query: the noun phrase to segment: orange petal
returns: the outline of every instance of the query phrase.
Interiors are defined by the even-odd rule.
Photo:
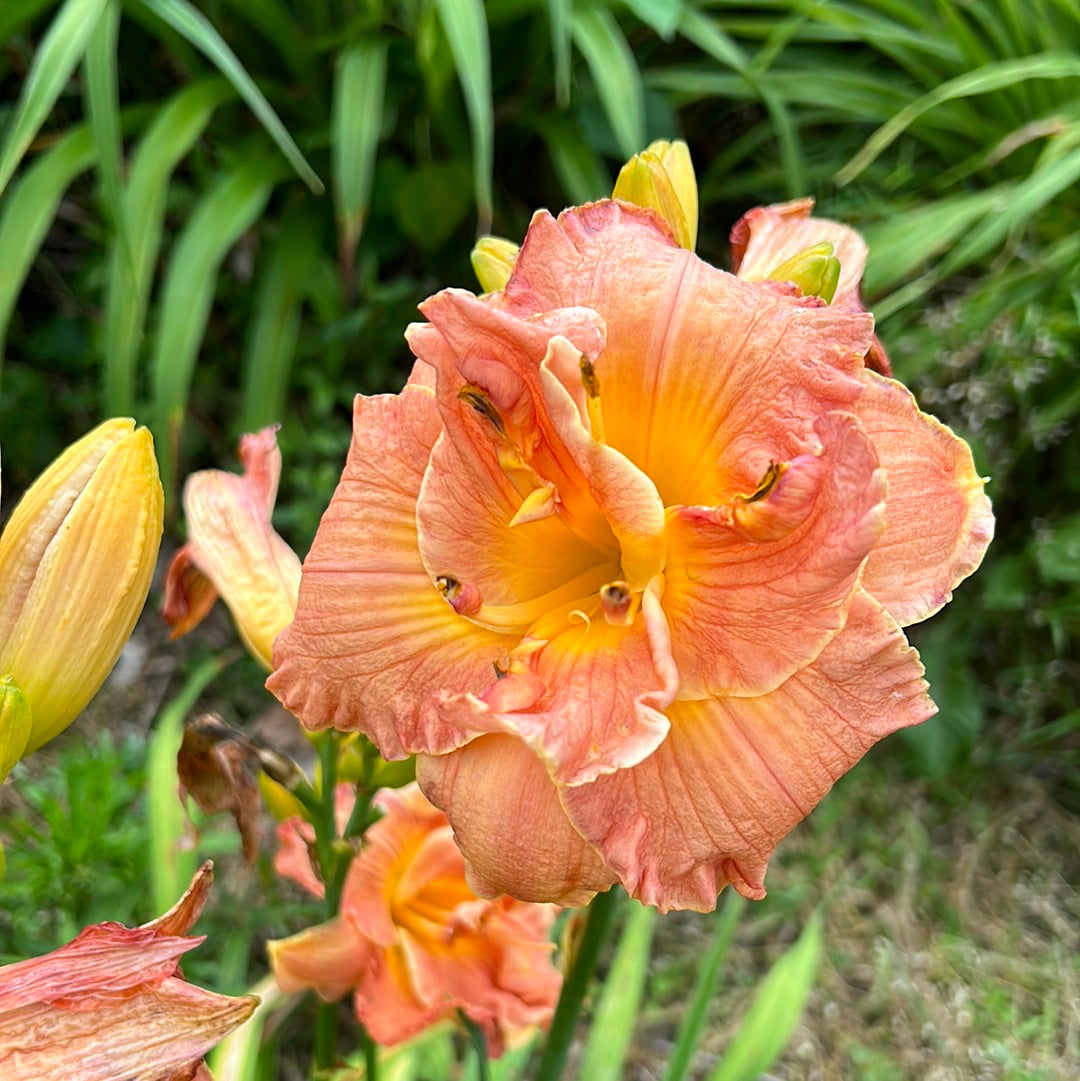
[[[175,554],[169,564],[164,587],[165,592],[162,613],[171,630],[170,638],[175,639],[185,635],[201,623],[209,613],[218,598],[218,594],[211,581],[203,572],[198,564],[196,552],[191,544],[184,544]]]
[[[338,917],[284,939],[267,942],[267,950],[274,977],[283,992],[313,990],[326,1001],[336,1001],[359,983],[375,958],[376,949],[354,926],[347,917]]]
[[[855,418],[838,412],[817,423],[821,452],[789,461],[765,494],[722,508],[687,507],[672,513],[669,522],[669,556],[663,605],[670,624],[674,658],[681,678],[680,697],[689,698],[713,694],[757,695],[773,690],[798,669],[811,661],[842,626],[863,562],[881,533],[885,478],[871,445]]]
[[[517,640],[483,629],[458,616],[435,587],[422,564],[417,546],[416,506],[424,471],[441,426],[431,390],[414,381],[400,394],[355,399],[353,439],[345,469],[305,563],[295,622],[279,637],[268,687],[311,730],[328,727],[365,732],[387,758],[400,758],[417,749],[443,750],[468,737],[438,721],[431,699],[436,690],[463,691],[486,685],[493,666]]]
[[[438,757],[423,755],[417,759],[417,782],[431,801],[446,812],[454,828],[454,838],[465,856],[470,884],[478,895],[492,897],[504,892],[523,901],[548,901],[566,905],[584,904],[597,892],[608,888],[615,878],[600,858],[570,824],[560,803],[559,792],[535,754],[513,736],[487,735],[452,753]]]
[[[274,869],[276,873],[297,883],[316,897],[321,898],[325,896],[325,886],[313,869],[311,853],[315,838],[314,826],[297,816],[289,818],[278,824],[277,831],[279,846],[274,861]]]
[[[384,1047],[394,1046],[416,1035],[439,1020],[454,1015],[456,1007],[453,1001],[422,1002],[411,989],[411,975],[400,949],[377,951],[363,981],[355,990],[354,1007],[357,1016],[375,1042]]]
[[[654,482],[665,505],[690,504],[716,505],[756,482],[771,461],[786,460],[811,449],[807,441],[813,420],[827,411],[852,408],[860,390],[857,376],[870,343],[872,323],[870,316],[792,295],[791,287],[775,283],[748,284],[714,268],[674,244],[645,212],[621,203],[602,202],[564,212],[557,221],[543,213],[535,215],[512,278],[497,303],[513,313],[526,317],[579,305],[595,309],[606,322],[608,344],[594,364],[606,442],[624,454]]]
[[[818,803],[831,786],[877,741],[900,727],[918,723],[934,713],[916,652],[908,646],[897,624],[866,593],[859,593],[844,630],[828,644],[816,661],[766,696],[678,702],[668,709],[672,731],[657,753],[638,766],[563,792],[563,800],[576,826],[599,849],[633,896],[664,911],[675,907],[711,911],[720,890],[729,882],[748,898],[764,897],[764,874],[775,845]]]
[[[866,391],[856,410],[862,424],[872,440],[887,475],[888,491],[885,507],[886,528],[866,563],[862,584],[903,627],[929,617],[950,600],[953,588],[978,567],[995,530],[989,498],[984,494],[984,480],[977,474],[969,446],[934,418],[920,412],[912,395],[900,384],[867,371],[865,375]]]
[[[662,711],[674,697],[678,684],[668,628],[654,585],[644,591],[639,617],[629,626],[611,625],[599,615],[590,621],[575,623],[526,659],[527,668],[520,675],[512,670],[481,695],[443,699],[446,716],[467,728],[503,732],[520,737],[544,762],[557,784],[580,784],[608,772],[636,764],[656,749],[669,729]],[[521,679],[534,680],[537,688],[516,704],[507,692]]]

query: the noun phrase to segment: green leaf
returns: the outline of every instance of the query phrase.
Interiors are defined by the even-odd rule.
[[[29,270],[53,221],[61,198],[75,177],[89,168],[95,160],[95,147],[89,128],[84,125],[73,129],[34,162],[6,196],[0,214],[0,355],[2,361],[7,327]]]
[[[61,93],[86,50],[87,44],[101,16],[106,0],[67,0],[60,12],[55,16],[38,47],[20,95],[15,114],[0,156],[0,195],[4,191],[20,161]]]
[[[552,48],[554,60],[554,82],[556,103],[559,109],[566,109],[570,103],[571,91],[571,21],[573,0],[545,0],[551,29]]]
[[[612,179],[595,150],[584,140],[576,124],[555,118],[550,121],[541,123],[540,132],[544,139],[556,173],[570,204],[579,205],[610,195],[612,188]]]
[[[342,256],[351,262],[370,203],[375,158],[383,119],[383,103],[386,78],[386,43],[380,39],[367,38],[350,46],[338,57],[333,92],[331,149],[335,204],[339,222]]]
[[[579,1076],[590,1081],[619,1081],[632,1038],[648,971],[652,937],[657,911],[632,901],[627,907],[627,914],[616,952],[596,1006]]]
[[[194,364],[206,329],[220,266],[226,254],[261,213],[278,178],[272,161],[259,155],[247,155],[240,164],[224,175],[194,209],[173,250],[163,288],[152,373],[154,391],[153,416],[162,483],[168,500],[174,495],[179,440]]]
[[[633,54],[614,17],[604,8],[574,11],[572,23],[574,42],[585,59],[602,105],[608,118],[620,152],[627,160],[646,146],[644,94],[641,77]]]
[[[672,40],[683,14],[683,0],[624,0],[628,8],[644,23],[649,26],[665,41]]]
[[[323,183],[308,163],[282,122],[228,45],[207,18],[186,0],[138,0],[142,5],[174,29],[204,54],[222,73],[245,101],[296,172],[314,194],[321,194],[324,189]]]
[[[478,234],[490,232],[493,211],[494,122],[491,83],[491,57],[486,18],[482,0],[434,0],[449,45],[463,91],[473,137],[474,184],[478,214]]]
[[[6,0],[0,11],[0,42],[7,42],[22,27],[53,2],[53,0]]]
[[[669,1060],[663,1081],[683,1081],[688,1075],[693,1058],[708,1018],[708,1006],[711,1001],[740,916],[747,902],[732,889],[730,889],[718,917],[712,940],[698,967],[694,990],[684,1015]]]
[[[468,185],[468,170],[463,162],[425,163],[404,175],[398,187],[394,202],[395,219],[405,235],[425,250],[433,250],[444,244],[463,219],[469,210]]]
[[[709,1081],[755,1081],[767,1070],[786,1047],[801,1015],[808,995],[816,978],[822,944],[821,916],[815,913],[794,945],[775,963],[759,986],[753,1002],[745,1015],[720,1064],[709,1077]]]
[[[114,241],[105,301],[103,382],[106,412],[111,415],[129,415],[135,410],[135,373],[149,295],[160,247],[170,177],[180,160],[187,154],[205,128],[214,110],[230,95],[226,81],[217,77],[196,83],[177,94],[161,108],[132,155],[125,195],[125,216],[130,225],[131,245],[130,260],[121,243]]]
[[[949,80],[905,107],[873,133],[861,150],[835,175],[836,182],[841,185],[851,182],[918,118],[928,111],[948,101],[982,94],[1012,86],[1030,79],[1062,79],[1080,76],[1080,57],[1066,53],[1043,53],[1037,55],[987,64]]]

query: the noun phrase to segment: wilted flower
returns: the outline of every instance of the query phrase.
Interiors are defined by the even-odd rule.
[[[304,568],[296,620],[278,641],[269,687],[311,728],[360,729],[390,758],[416,753],[419,786],[448,816],[479,891],[575,903],[619,880],[639,900],[659,907],[709,909],[726,883],[757,899],[774,846],[875,741],[932,713],[920,663],[900,627],[932,615],[982,559],[993,520],[967,445],[919,409],[904,386],[865,369],[873,318],[853,306],[805,296],[790,283],[744,281],[711,267],[677,244],[655,213],[606,200],[552,216],[538,212],[504,291],[481,298],[448,289],[421,305],[429,324],[411,326],[407,338],[419,361],[401,395],[356,399],[350,458]]]
[[[242,437],[240,443],[243,476],[213,469],[193,473],[186,481],[183,497],[189,540],[171,560],[166,583],[164,614],[177,638],[201,622],[220,594],[229,607],[243,641],[253,656],[269,670],[274,638],[292,620],[300,574],[300,560],[288,545],[273,529],[270,521],[282,466],[273,426]]]
[[[185,936],[202,910],[212,881],[212,864],[202,866],[186,893],[173,909],[155,921],[133,929],[111,922],[86,927],[72,942],[44,956],[0,967],[0,1077],[55,1081],[180,1081],[209,1076],[201,1064],[202,1055],[249,1016],[259,1000],[249,996],[236,998],[210,992],[185,982],[179,974],[178,958],[204,940]]]
[[[19,688],[29,709],[29,728],[23,748],[14,756],[31,753],[65,729],[93,696],[112,669],[137,620],[148,593],[163,525],[163,498],[150,432],[126,418],[104,422],[70,447],[41,474],[15,508],[0,540],[0,678],[4,678],[7,703],[0,716],[5,732],[0,738],[0,766],[10,763],[27,718],[22,706],[11,714],[13,687]],[[21,728],[15,740],[9,724]]]
[[[526,904],[507,897],[480,901],[466,884],[464,863],[445,816],[429,804],[414,784],[402,789],[381,789],[374,801],[386,814],[366,832],[363,847],[350,866],[338,918],[268,946],[272,968],[282,991],[313,989],[330,1002],[353,990],[356,1015],[376,1042],[392,1046],[460,1010],[484,1030],[491,1053],[498,1056],[515,1033],[550,1020],[562,981],[551,961],[552,945],[547,937],[555,913],[550,906]],[[323,892],[307,860],[306,845],[314,836],[309,825],[294,818],[278,827],[283,845],[275,867],[319,896]],[[338,800],[339,820],[349,810]]]

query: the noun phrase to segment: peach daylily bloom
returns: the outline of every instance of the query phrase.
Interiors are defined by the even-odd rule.
[[[553,947],[548,936],[555,912],[551,906],[522,903],[507,897],[479,900],[466,884],[464,860],[454,843],[448,821],[413,784],[403,789],[381,789],[374,801],[386,814],[366,832],[362,849],[350,866],[338,918],[267,946],[276,981],[284,992],[312,989],[330,1002],[353,990],[356,1015],[376,1042],[391,1047],[460,1010],[485,1031],[490,1052],[497,1057],[516,1033],[549,1022],[561,988],[561,978],[551,961]],[[317,895],[322,892],[306,858],[306,843],[314,838],[309,825],[296,818],[279,826],[282,847],[275,867]]]
[[[356,399],[351,454],[303,570],[296,620],[278,640],[269,687],[310,728],[359,729],[389,758],[416,753],[419,786],[449,817],[478,892],[576,904],[617,881],[642,902],[662,908],[711,909],[727,883],[752,899],[763,897],[766,866],[777,843],[877,739],[933,714],[920,663],[900,627],[932,615],[979,563],[992,534],[992,515],[967,444],[922,412],[904,386],[865,369],[873,318],[853,307],[804,296],[790,283],[745,281],[714,268],[678,245],[658,215],[615,201],[535,215],[506,288],[484,297],[447,289],[420,306],[428,321],[406,335],[419,361],[401,394]]]
[[[868,253],[866,242],[854,229],[836,221],[813,217],[814,198],[807,197],[750,210],[733,226],[730,236],[733,272],[743,279],[753,281],[779,277],[777,269],[812,246],[823,242],[833,245],[833,254],[840,264],[840,275],[831,303],[865,310],[861,295],[861,283]],[[892,372],[885,350],[875,334],[865,360],[866,366],[887,377]]]
[[[240,438],[240,454],[245,473],[238,475],[219,470],[206,470],[191,474],[185,485],[183,500],[189,540],[171,560],[165,588],[164,617],[173,629],[174,639],[188,632],[205,618],[219,595],[225,600],[248,651],[269,670],[275,636],[292,620],[300,577],[300,560],[273,528],[271,520],[281,469],[281,457],[273,426]]]
[[[189,1081],[210,1076],[200,1061],[205,1053],[249,1016],[259,1001],[255,998],[224,996],[190,985],[179,974],[179,958],[204,940],[185,936],[202,910],[212,881],[212,864],[202,866],[183,898],[165,915],[136,929],[108,922],[85,928],[72,942],[44,956],[0,967],[0,1077],[55,1081]]]

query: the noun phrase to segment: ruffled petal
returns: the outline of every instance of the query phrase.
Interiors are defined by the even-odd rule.
[[[669,556],[663,605],[670,624],[674,658],[681,678],[680,698],[695,698],[707,695],[760,695],[776,688],[795,671],[813,660],[842,625],[864,560],[882,532],[885,479],[872,446],[854,416],[837,413],[817,423],[820,453],[804,455],[769,472],[760,489],[724,508],[686,507],[672,512],[669,522]]]
[[[787,460],[810,449],[813,419],[829,411],[851,408],[860,393],[858,374],[871,339],[872,319],[868,315],[792,295],[792,288],[775,283],[746,283],[711,267],[674,244],[649,213],[622,203],[602,202],[564,212],[557,221],[544,212],[535,215],[512,277],[494,303],[524,318],[577,306],[593,307],[605,321],[608,342],[595,363],[595,381],[606,443],[622,452],[654,482],[665,505],[688,504],[716,505],[755,484],[770,462]]]
[[[504,892],[523,901],[547,901],[565,905],[586,904],[596,892],[607,889],[616,879],[596,853],[571,826],[560,803],[559,792],[536,755],[517,738],[499,734],[480,737],[459,750],[437,757],[423,755],[417,758],[417,782],[431,801],[447,813],[454,828],[454,837],[466,860],[470,885],[480,897],[494,897]]]
[[[354,995],[354,1008],[357,1016],[375,1042],[384,1047],[394,1046],[414,1036],[441,1019],[453,1015],[456,1006],[453,1001],[424,1002],[418,998],[412,988],[411,976],[404,956],[399,947],[383,951],[378,951]]]
[[[899,383],[867,372],[865,376],[866,391],[856,410],[861,423],[872,441],[887,475],[888,489],[885,510],[886,528],[865,565],[863,585],[903,627],[931,616],[950,600],[953,588],[978,567],[993,536],[994,523],[990,502],[984,491],[984,479],[977,474],[969,446],[947,427],[921,411],[909,391]]]
[[[674,699],[679,679],[672,657],[670,635],[654,582],[642,595],[641,609],[631,626],[611,625],[596,611],[591,619],[581,618],[545,645],[526,643],[520,660],[512,655],[510,671],[480,695],[444,697],[441,705],[448,720],[473,730],[501,731],[521,738],[543,761],[556,784],[580,784],[604,773],[636,764],[653,752],[665,737],[669,725],[662,711]]]
[[[400,395],[356,398],[353,440],[343,475],[306,560],[295,621],[277,640],[274,670],[266,686],[310,729],[333,728],[364,731],[387,758],[399,758],[418,750],[442,751],[468,737],[438,721],[431,697],[439,689],[460,692],[485,687],[493,666],[517,641],[462,620],[435,587],[422,564],[417,544],[416,506],[424,471],[441,426],[431,390],[414,380]]]
[[[873,744],[896,729],[921,722],[936,710],[927,694],[917,653],[908,646],[900,629],[879,604],[860,591],[843,631],[828,644],[816,661],[768,695],[746,699],[729,698],[676,703],[667,711],[673,728],[658,752],[640,765],[564,791],[563,800],[575,826],[597,847],[633,896],[664,911],[675,908],[711,910],[721,889],[729,882],[750,899],[764,897],[764,874],[775,845],[819,802],[835,780],[852,767]]]
[[[267,942],[267,951],[275,980],[284,993],[311,989],[328,1002],[339,1000],[360,982],[375,958],[375,948],[353,925],[347,917],[341,916],[284,939]]]

